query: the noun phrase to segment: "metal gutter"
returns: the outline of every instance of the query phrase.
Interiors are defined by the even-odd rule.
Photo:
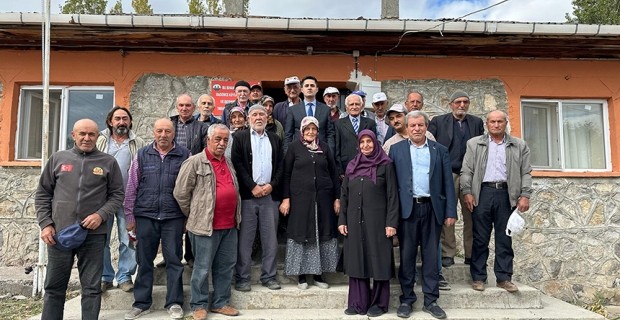
[[[132,14],[118,15],[52,14],[51,18],[52,26],[108,27],[125,28],[218,29],[305,31],[383,32],[431,32],[473,34],[530,35],[547,36],[604,36],[609,37],[620,36],[620,25],[601,25],[546,23],[534,23],[491,21],[416,20],[344,19],[315,19],[293,18],[263,17],[236,17],[214,16],[184,15],[136,15]],[[33,13],[11,12],[13,13],[0,13],[0,25],[41,25],[42,16],[38,13]]]

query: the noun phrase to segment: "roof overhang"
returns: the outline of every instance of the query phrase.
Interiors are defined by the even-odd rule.
[[[118,50],[154,52],[231,53],[279,54],[306,55],[308,46],[313,46],[313,54],[349,54],[358,49],[361,55],[471,56],[526,58],[595,59],[620,59],[620,25],[599,25],[481,21],[427,20],[320,19],[283,18],[269,17],[238,17],[182,15],[90,15],[53,14],[51,18],[51,50],[102,51]],[[41,33],[42,15],[38,13],[0,13],[0,49],[40,50],[41,46]]]

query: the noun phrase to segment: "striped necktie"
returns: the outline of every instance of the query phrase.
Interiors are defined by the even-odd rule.
[[[359,130],[358,123],[358,119],[356,118],[352,118],[352,122],[355,133],[358,134],[358,128]]]

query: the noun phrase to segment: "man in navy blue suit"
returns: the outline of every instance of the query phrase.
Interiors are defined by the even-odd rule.
[[[457,220],[455,195],[448,149],[442,145],[426,138],[429,119],[427,114],[421,111],[412,111],[406,115],[405,121],[409,138],[393,145],[390,149],[389,156],[394,162],[398,182],[401,212],[398,231],[399,233],[401,261],[398,275],[402,291],[400,298],[401,304],[396,312],[399,317],[408,318],[412,311],[412,305],[417,299],[414,292],[416,260],[418,244],[421,248],[424,303],[423,310],[438,319],[446,318],[446,314],[436,302],[439,296],[438,269],[438,245],[443,225],[453,225]]]

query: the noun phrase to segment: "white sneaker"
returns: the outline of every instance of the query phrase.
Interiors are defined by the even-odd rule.
[[[168,310],[168,313],[172,319],[183,319],[184,315],[184,314],[183,310],[181,306],[177,304],[173,304]]]
[[[138,318],[143,315],[148,314],[150,311],[150,309],[144,310],[137,308],[134,307],[134,308],[125,314],[124,319],[127,320],[133,320]]]

